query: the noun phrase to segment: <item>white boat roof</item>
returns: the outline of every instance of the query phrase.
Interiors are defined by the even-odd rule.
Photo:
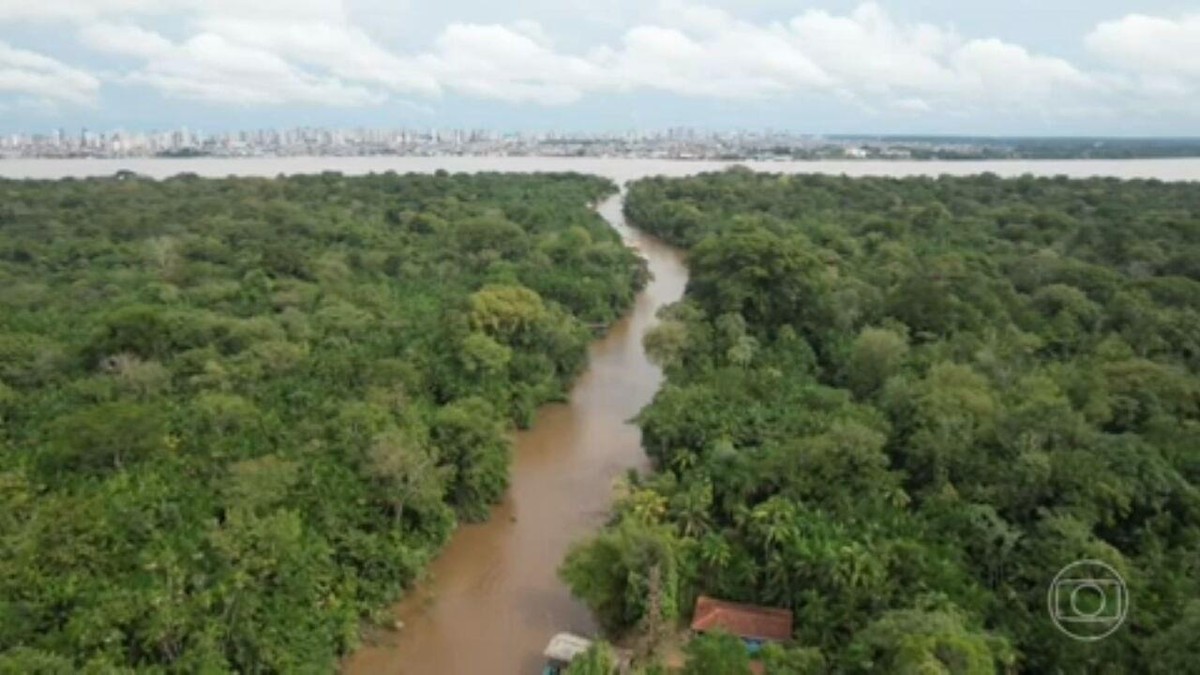
[[[580,654],[584,652],[592,645],[592,641],[574,634],[563,632],[553,636],[543,653],[546,658],[568,663]]]

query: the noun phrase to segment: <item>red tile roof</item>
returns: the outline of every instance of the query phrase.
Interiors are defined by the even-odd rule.
[[[727,602],[701,595],[696,601],[691,629],[698,632],[722,631],[741,638],[777,641],[786,641],[791,638],[793,623],[793,613],[788,610]]]

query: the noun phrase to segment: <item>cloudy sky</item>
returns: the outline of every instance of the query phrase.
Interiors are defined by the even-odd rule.
[[[959,0],[706,0],[215,0],[0,0],[0,132],[41,131],[62,127],[149,129],[180,126],[210,130],[292,125],[459,127],[502,129],[615,130],[685,125],[706,128],[782,128],[815,133],[882,133],[1200,135],[1200,0],[993,0],[987,3]]]

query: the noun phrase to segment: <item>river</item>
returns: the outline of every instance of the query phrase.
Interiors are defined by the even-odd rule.
[[[739,164],[756,170],[780,172],[902,176],[915,175],[967,175],[990,172],[1003,176],[1016,176],[1027,173],[1044,176],[1063,175],[1074,177],[1109,176],[1124,178],[1150,178],[1200,181],[1200,158],[1123,160],[1018,160],[964,161],[868,160],[749,162],[689,161],[655,159],[528,157],[302,157],[154,159],[0,159],[0,178],[46,178],[106,176],[125,169],[161,179],[184,171],[215,178],[230,175],[268,176],[326,171],[337,171],[350,175],[389,171],[404,172],[432,172],[441,168],[453,172],[499,171],[512,172],[570,171],[603,175],[622,182],[650,175],[684,176]]]
[[[654,276],[630,313],[590,347],[589,367],[574,386],[568,403],[543,406],[530,430],[517,432],[511,488],[488,522],[461,527],[432,566],[429,577],[392,610],[403,629],[385,633],[346,659],[342,669],[349,675],[519,674],[540,672],[540,650],[552,634],[563,629],[590,635],[595,628],[588,613],[557,579],[556,570],[570,544],[597,530],[607,515],[615,480],[629,468],[646,466],[637,428],[627,423],[655,394],[663,375],[644,355],[640,338],[654,322],[657,309],[681,297],[687,277],[680,252],[624,224],[619,197],[613,197],[598,209],[628,244],[640,250]],[[449,157],[445,158],[314,158],[142,160],[0,160],[0,177],[51,178],[110,175],[123,168],[160,178],[186,171],[206,176],[297,174],[330,170],[344,173],[462,171],[575,171],[605,175],[621,183],[648,175],[679,176],[723,168],[731,163],[611,159]],[[1175,160],[944,162],[794,162],[740,163],[758,170],[876,175],[960,175],[977,173],[1133,177],[1200,181],[1200,159]]]

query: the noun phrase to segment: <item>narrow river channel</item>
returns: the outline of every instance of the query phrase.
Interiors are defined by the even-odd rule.
[[[640,340],[654,322],[657,309],[680,298],[688,277],[679,251],[625,224],[619,195],[604,202],[598,211],[648,262],[653,278],[629,314],[590,347],[589,367],[573,387],[569,402],[541,407],[530,430],[516,433],[511,489],[488,522],[460,528],[431,568],[431,577],[392,610],[403,629],[357,651],[343,665],[347,675],[403,674],[408,675],[515,675],[541,672],[540,652],[554,632],[568,630],[590,636],[596,629],[586,608],[573,599],[555,571],[571,543],[595,531],[605,520],[615,482],[628,468],[646,466],[638,429],[627,421],[650,401],[663,379],[660,370],[646,359]]]

